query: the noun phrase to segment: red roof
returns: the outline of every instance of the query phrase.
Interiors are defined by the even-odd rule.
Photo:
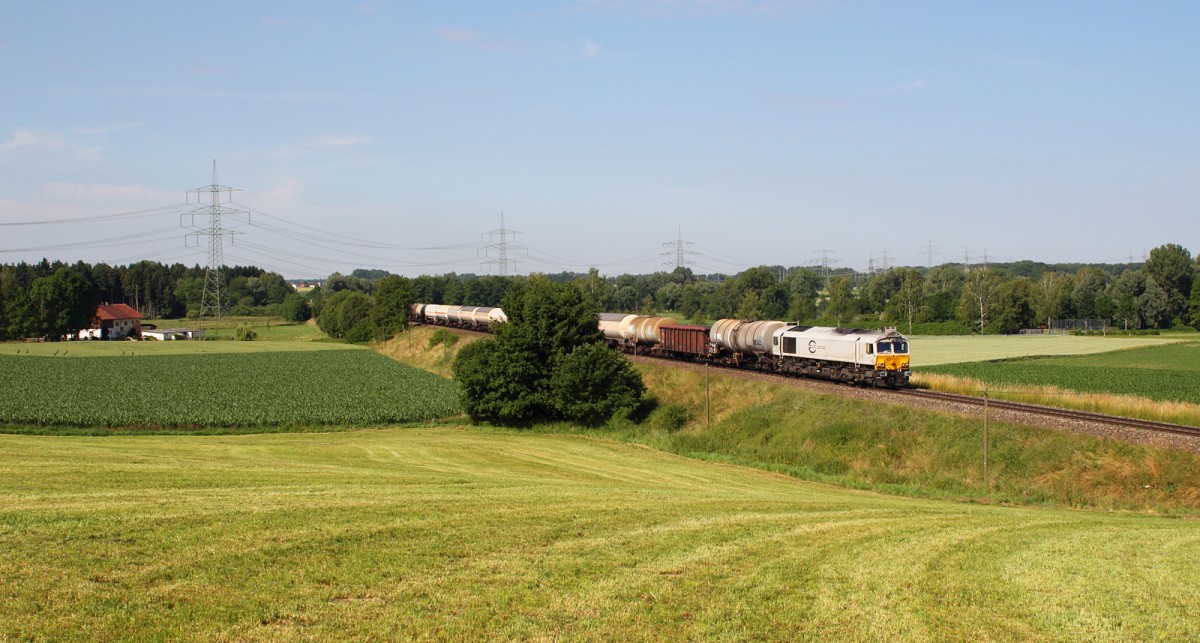
[[[125,304],[102,304],[97,307],[96,316],[98,320],[104,321],[108,321],[128,319],[142,319],[143,317],[140,313],[131,307]]]

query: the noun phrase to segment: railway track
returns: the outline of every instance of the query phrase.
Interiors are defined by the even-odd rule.
[[[1114,428],[1189,438],[1193,451],[1200,442],[1200,428],[1055,407],[987,398],[987,405],[990,410],[1012,412],[1026,417],[1035,416],[1055,419],[1077,424],[1100,425]],[[800,383],[809,388],[822,389],[832,393],[844,392],[859,397],[899,401],[905,398],[914,398],[947,405],[955,405],[982,408],[984,404],[984,397],[939,392],[922,389],[901,389],[895,390],[852,387],[847,384],[817,379],[799,378],[762,371],[719,366],[719,370],[740,376]],[[636,356],[635,360],[646,360],[653,363],[687,364],[696,367],[703,366],[692,362],[681,362],[655,356]]]
[[[1200,452],[1200,428],[1047,406],[988,398],[986,402],[989,409],[1011,413],[1026,417],[1037,416],[1054,419],[1068,424],[1110,427],[1119,433],[1113,436],[1103,432],[1096,434],[1123,440],[1142,441],[1143,437],[1154,434],[1182,445],[1188,450]],[[743,377],[769,379],[790,382],[832,393],[849,394],[856,397],[899,401],[904,398],[919,399],[932,403],[982,408],[985,402],[983,397],[939,392],[922,389],[902,389],[896,390],[861,388],[826,380],[793,377],[756,370],[714,365],[719,370]],[[643,354],[626,354],[633,361],[646,361],[652,363],[668,363],[687,368],[704,368],[702,363],[676,360]],[[488,334],[483,332],[460,329],[453,329],[463,334]]]
[[[1071,420],[1103,424],[1200,438],[1200,428],[1160,422],[1115,416],[1090,412],[987,398],[986,403],[988,408],[1034,414]],[[921,389],[903,389],[896,392],[902,395],[981,407],[985,405],[985,398],[973,396],[940,392]]]

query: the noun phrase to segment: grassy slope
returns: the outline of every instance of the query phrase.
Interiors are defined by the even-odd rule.
[[[664,364],[639,366],[660,404],[683,406],[691,420],[687,428],[675,434],[660,430],[654,417],[644,425],[617,424],[597,433],[613,438],[647,444],[666,451],[783,471],[807,479],[908,495],[987,499],[992,501],[1193,513],[1200,509],[1200,457],[1189,453],[1163,450],[1026,426],[991,423],[990,489],[982,483],[982,418],[953,416],[904,407],[865,402],[729,377],[714,369],[710,379],[713,427],[704,427],[704,381],[701,373]],[[479,336],[467,336],[451,349],[428,345],[432,329],[418,329],[383,346],[383,352],[399,360],[448,375],[450,363],[459,345]]]
[[[0,437],[0,638],[105,639],[483,638],[732,639],[1195,639],[1200,633],[1193,607],[1200,602],[1200,522],[1059,510],[1007,508],[901,499],[851,491],[584,438],[453,430],[391,430],[345,433],[156,439]]]
[[[722,376],[716,371],[711,379],[712,426],[704,426],[704,374],[663,366],[641,366],[650,390],[664,403],[684,406],[693,420],[681,432],[669,433],[643,426],[609,427],[609,434],[689,456],[721,460],[783,471],[808,479],[910,495],[985,499],[993,501],[1175,512],[1179,510],[1194,516],[1200,508],[1200,455],[1159,449],[1035,427],[994,422],[990,423],[990,489],[982,481],[982,417],[943,414],[907,407],[820,394],[783,384],[773,385]]]
[[[435,335],[444,335],[450,331],[427,326],[415,326],[406,332],[390,340],[378,344],[374,347],[378,352],[402,362],[448,378],[452,376],[451,367],[458,350],[467,344],[487,337],[476,333],[451,333],[456,339],[451,343],[435,343]]]

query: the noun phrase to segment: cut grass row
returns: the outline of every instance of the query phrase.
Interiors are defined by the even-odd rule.
[[[307,425],[360,426],[424,420],[457,414],[460,409],[456,384],[365,350],[330,351],[139,355],[77,358],[0,355],[0,431],[20,431],[39,426],[204,429],[226,427],[259,427],[266,430]]]
[[[0,436],[0,639],[500,639],[977,640],[1189,640],[1200,636],[1193,607],[1200,602],[1200,525],[1190,520],[909,500],[851,491],[579,437],[454,430],[379,430],[325,434],[103,439]]]

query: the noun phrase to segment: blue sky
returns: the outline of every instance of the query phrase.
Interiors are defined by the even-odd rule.
[[[1121,262],[1166,242],[1200,251],[1200,2],[865,2],[830,0],[570,0],[535,2],[0,2],[0,262],[57,258],[127,264],[142,258],[204,264],[205,248],[186,245],[179,219],[187,190],[210,184],[214,158],[222,185],[238,187],[233,204],[252,213],[222,221],[240,234],[225,249],[226,263],[255,264],[298,278],[368,266],[405,274],[496,271],[480,259],[481,235],[506,223],[526,250],[513,272],[584,270],[595,264],[605,274],[654,271],[671,262],[662,245],[683,235],[694,270],[733,272],[758,264],[807,265],[826,255],[842,266],[922,265],[953,260]]]

